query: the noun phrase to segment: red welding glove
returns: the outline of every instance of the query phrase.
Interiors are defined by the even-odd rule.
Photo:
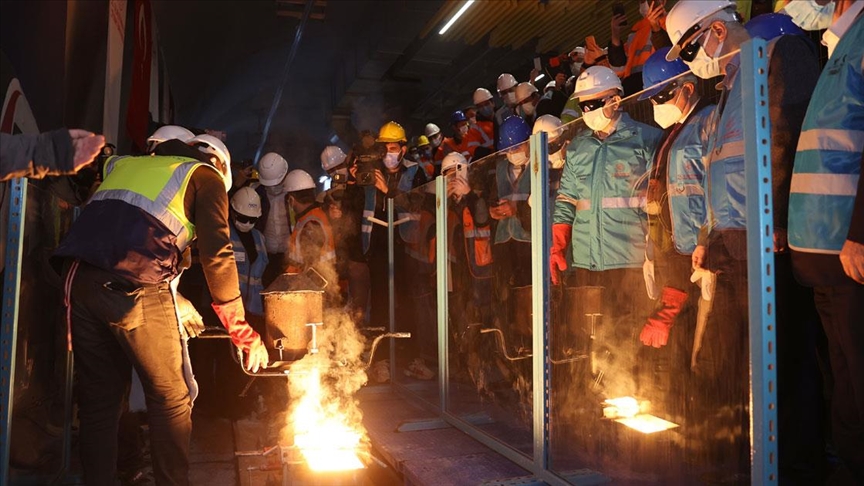
[[[552,245],[550,259],[550,273],[553,284],[559,284],[559,278],[558,273],[566,270],[567,266],[565,252],[570,242],[572,231],[572,225],[561,223],[557,223],[552,225]]]
[[[659,348],[667,344],[670,330],[674,324],[674,320],[681,311],[686,301],[687,297],[686,292],[670,287],[663,287],[660,299],[660,306],[648,319],[640,335],[640,340],[644,345]]]
[[[253,372],[257,372],[259,368],[267,368],[269,358],[266,348],[262,342],[259,334],[253,330],[246,320],[242,299],[239,297],[231,301],[221,304],[212,303],[212,306],[216,314],[228,332],[233,343],[241,350],[248,354],[246,369]]]

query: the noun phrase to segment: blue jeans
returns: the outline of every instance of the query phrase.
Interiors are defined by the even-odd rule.
[[[191,401],[182,371],[181,340],[172,296],[168,283],[141,287],[102,270],[82,262],[71,282],[72,336],[77,377],[80,427],[80,453],[87,485],[115,485],[116,478],[118,426],[124,398],[129,389],[132,366],[138,372],[144,389],[148,413],[152,457],[156,483],[160,485],[187,485],[191,426]]]

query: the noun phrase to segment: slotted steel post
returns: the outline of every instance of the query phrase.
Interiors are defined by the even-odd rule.
[[[747,239],[749,318],[749,351],[751,386],[750,402],[751,424],[751,485],[778,485],[777,401],[776,378],[776,325],[773,241],[773,210],[771,168],[771,123],[769,113],[768,73],[769,57],[766,41],[755,38],[741,46],[741,67],[743,128],[745,136],[745,170],[747,198]]]

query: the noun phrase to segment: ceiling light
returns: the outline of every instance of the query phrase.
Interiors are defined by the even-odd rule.
[[[465,3],[450,19],[439,31],[439,35],[443,35],[465,12],[471,4],[473,4],[475,0],[467,0]]]
[[[545,74],[541,73],[534,79],[534,82],[536,82],[540,80],[545,77]]]

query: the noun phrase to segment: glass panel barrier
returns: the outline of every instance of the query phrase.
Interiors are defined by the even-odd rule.
[[[761,484],[776,481],[776,407],[771,237],[770,122],[767,118],[767,50],[763,42],[742,54],[740,78],[729,77],[730,89],[718,90],[718,79],[700,80],[689,72],[624,100],[610,92],[595,92],[581,108],[589,115],[547,133],[547,159],[526,141],[458,168],[436,181],[440,198],[435,205],[432,183],[395,199],[400,209],[413,215],[407,229],[432,219],[421,210],[427,207],[440,223],[425,234],[447,244],[429,244],[429,259],[441,274],[428,278],[429,267],[405,271],[412,286],[421,281],[436,284],[439,318],[440,402],[444,418],[551,484],[614,483],[691,484],[722,482]],[[548,216],[549,256],[532,241],[532,212]],[[675,104],[685,122],[662,130],[654,118],[664,119],[647,95],[661,104]],[[547,174],[548,193],[539,199],[531,187],[531,174]],[[540,263],[554,283],[547,287],[531,269]],[[418,330],[418,347],[437,336]],[[414,306],[412,326],[425,320]],[[403,368],[410,360],[408,356],[396,360]],[[546,360],[537,352],[547,343]],[[400,371],[395,381],[409,384]]]
[[[658,484],[691,484],[721,482],[749,482],[750,466],[747,251],[744,198],[743,138],[756,135],[741,132],[741,91],[721,95],[728,118],[715,118],[716,82],[704,83],[688,72],[649,92],[662,102],[674,99],[687,120],[662,131],[655,121],[651,100],[639,94],[620,101],[609,93],[588,97],[606,100],[562,128],[560,138],[550,134],[550,160],[560,152],[566,161],[562,170],[550,169],[550,182],[560,173],[560,186],[552,203],[552,271],[565,268],[550,294],[549,360],[550,372],[549,433],[550,469],[565,478],[589,470],[617,482],[637,481]],[[732,116],[738,124],[737,136],[719,125]],[[716,134],[739,138],[717,143]],[[708,200],[715,211],[708,215]]]
[[[447,215],[449,323],[450,343],[448,359],[449,363],[448,412],[530,458],[533,454],[532,333],[531,236],[529,142],[525,141],[476,161],[447,175]],[[525,138],[530,129],[525,125]]]
[[[394,382],[400,384],[424,400],[437,407],[439,403],[438,330],[438,310],[436,293],[435,216],[435,203],[436,199],[435,182],[433,181],[400,194],[393,199],[395,282],[395,332],[411,332],[411,338],[395,340],[395,359]]]

